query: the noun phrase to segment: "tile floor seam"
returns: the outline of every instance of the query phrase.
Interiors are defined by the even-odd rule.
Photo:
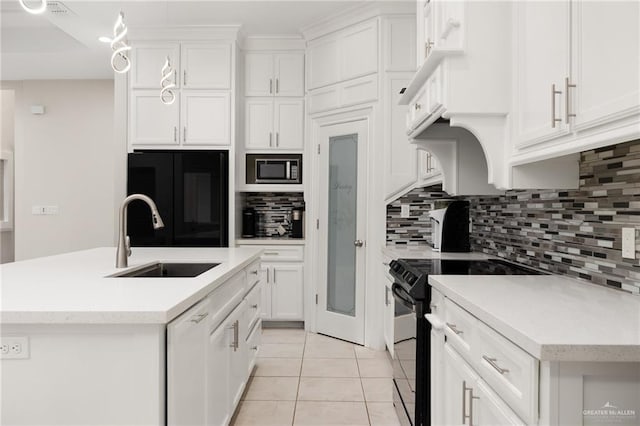
[[[371,424],[371,417],[369,413],[369,408],[367,403],[366,396],[363,383],[362,381],[362,377],[360,373],[358,358],[356,350],[354,345],[353,351],[354,349],[354,354],[356,359],[356,363],[358,367],[358,371],[360,384],[362,390],[364,403],[365,405],[365,409],[367,416],[367,420],[370,426]]]
[[[294,402],[294,409],[292,418],[291,423],[292,426],[295,425],[295,419],[296,415],[299,396],[300,383],[301,381],[303,364],[304,362],[304,357],[306,348],[306,344],[308,335],[305,331],[305,339],[304,337],[302,356],[300,366],[298,377],[298,385],[296,394],[296,398]]]

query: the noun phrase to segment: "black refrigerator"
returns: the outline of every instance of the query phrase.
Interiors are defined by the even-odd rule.
[[[228,151],[138,151],[128,154],[127,194],[142,193],[154,199],[165,225],[163,229],[153,230],[149,208],[145,203],[133,202],[128,206],[127,225],[132,246],[228,247]]]

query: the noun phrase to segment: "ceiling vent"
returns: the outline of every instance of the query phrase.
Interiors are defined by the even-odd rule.
[[[63,3],[59,1],[49,1],[47,2],[48,10],[49,12],[57,16],[61,16],[66,15],[72,13],[68,7]]]

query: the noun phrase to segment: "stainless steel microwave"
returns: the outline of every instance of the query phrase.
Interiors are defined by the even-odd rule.
[[[302,184],[302,154],[246,154],[246,184]]]

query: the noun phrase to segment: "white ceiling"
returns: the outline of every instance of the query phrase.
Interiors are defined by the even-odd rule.
[[[61,6],[69,10],[65,13],[55,13],[57,1],[49,0],[49,8],[44,15],[30,15],[22,10],[17,0],[0,0],[0,79],[5,80],[42,79],[114,78],[109,65],[110,51],[108,45],[98,42],[97,38],[102,35],[111,36],[113,23],[119,11],[123,11],[128,28],[230,24],[242,25],[241,31],[247,35],[300,35],[302,29],[312,24],[373,0],[286,0],[282,1],[256,0],[247,1],[243,0],[225,1],[210,0],[190,1],[145,0],[129,1],[63,0]]]

